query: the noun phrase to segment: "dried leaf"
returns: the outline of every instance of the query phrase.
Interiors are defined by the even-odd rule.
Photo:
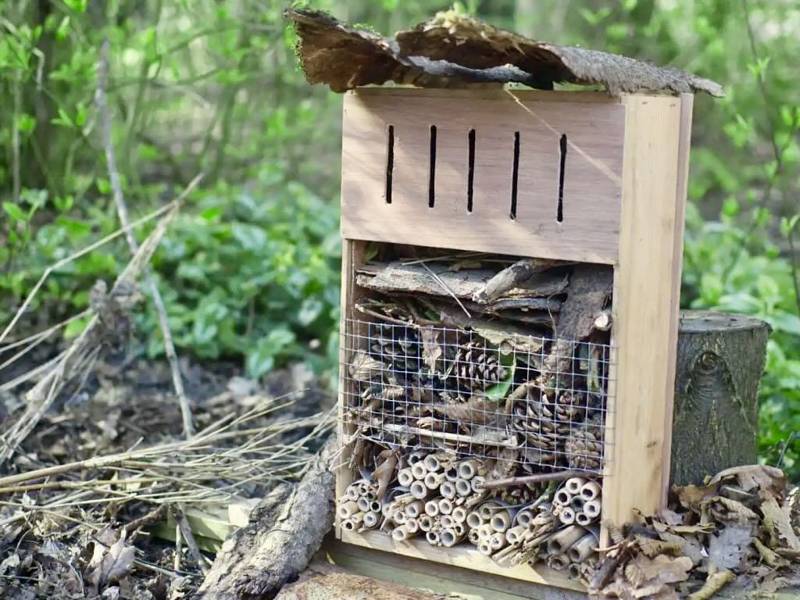
[[[110,583],[117,582],[130,572],[135,556],[135,548],[125,543],[125,536],[124,531],[117,539],[117,535],[112,529],[105,529],[97,534],[92,557],[88,566],[89,572],[88,579],[96,591],[102,589]]]
[[[708,486],[686,485],[672,488],[678,498],[679,503],[684,507],[699,513],[701,503],[707,498],[716,494],[716,486]]]
[[[746,492],[757,490],[779,497],[783,495],[786,484],[786,478],[782,470],[768,465],[748,465],[735,467],[721,471],[709,481],[709,485],[715,485],[725,480],[734,478],[738,480],[739,486]]]
[[[689,572],[693,565],[691,559],[685,556],[673,558],[664,555],[660,555],[652,559],[646,557],[642,555],[638,555],[631,560],[625,570],[626,577],[636,588],[653,583],[662,583],[667,584],[688,580]]]
[[[349,369],[350,376],[356,381],[363,382],[370,382],[374,377],[387,370],[387,367],[381,362],[373,358],[363,351],[357,351],[353,356],[350,362]]]
[[[724,528],[717,536],[710,536],[708,550],[710,562],[720,569],[739,569],[752,552],[751,545],[753,539],[752,528],[747,525],[735,525]]]
[[[800,540],[794,530],[791,523],[788,507],[784,509],[779,505],[773,496],[761,503],[761,511],[764,516],[764,527],[772,534],[777,535],[786,547],[793,551],[800,551]]]
[[[378,483],[377,495],[378,499],[382,499],[389,485],[394,478],[398,461],[398,457],[397,453],[390,450],[386,450],[380,454],[383,455],[389,453],[373,473],[373,477]]]
[[[422,360],[428,367],[431,373],[435,373],[437,363],[443,352],[439,342],[440,331],[436,330],[431,327],[425,327],[420,329],[420,336],[423,344],[422,355]]]
[[[702,588],[688,597],[688,600],[707,600],[712,597],[726,585],[735,579],[734,573],[728,570],[710,572],[708,577]]]

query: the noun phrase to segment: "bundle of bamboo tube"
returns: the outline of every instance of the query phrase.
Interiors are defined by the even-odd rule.
[[[451,547],[468,540],[482,554],[503,565],[544,562],[553,569],[569,572],[572,577],[581,577],[597,559],[598,529],[594,524],[599,518],[601,506],[601,487],[598,481],[580,477],[569,478],[553,493],[552,488],[531,501],[531,488],[517,495],[504,490],[493,494],[482,488],[488,469],[484,461],[473,458],[459,460],[454,453],[445,451],[427,453],[416,450],[399,458],[396,473],[382,498],[377,497],[380,484],[366,479],[359,479],[348,486],[339,502],[337,511],[342,529],[359,532],[370,529],[381,529],[399,543],[419,536],[434,546]]]
[[[567,480],[556,492],[553,502],[553,511],[564,526],[569,526],[575,524],[586,527],[594,523],[599,519],[601,511],[601,484],[597,481],[576,476]]]
[[[377,483],[368,481],[363,478],[352,483],[347,487],[343,496],[338,503],[337,512],[340,522],[340,526],[347,531],[360,531],[377,528],[380,523],[381,514],[383,507],[383,502],[377,497],[378,487]]]

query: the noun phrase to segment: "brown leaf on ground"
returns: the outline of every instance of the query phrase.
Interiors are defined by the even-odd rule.
[[[721,471],[707,483],[711,486],[735,478],[742,489],[747,492],[758,490],[763,494],[771,494],[777,497],[782,497],[786,486],[786,478],[782,470],[768,465],[745,465],[731,468]]]
[[[800,551],[800,540],[791,525],[789,507],[781,507],[773,496],[761,503],[761,511],[764,516],[764,526],[773,538],[777,535],[778,544],[787,548],[793,551]]]
[[[100,531],[95,537],[93,552],[88,568],[88,579],[96,591],[101,591],[112,583],[118,582],[130,572],[135,556],[135,547],[126,544],[124,532],[121,536],[111,529],[107,528]]]
[[[711,563],[721,570],[741,568],[746,560],[752,555],[753,529],[747,525],[726,526],[718,535],[709,536],[708,554]]]

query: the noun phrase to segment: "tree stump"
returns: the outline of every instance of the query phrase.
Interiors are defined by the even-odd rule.
[[[706,311],[682,311],[679,328],[671,462],[671,482],[677,485],[702,483],[704,477],[733,466],[757,463],[758,403],[757,392],[765,361],[766,345],[770,329],[768,323],[751,317]]]

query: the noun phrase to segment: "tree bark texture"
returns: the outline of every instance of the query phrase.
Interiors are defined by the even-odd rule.
[[[679,327],[671,463],[671,482],[677,485],[702,483],[704,477],[733,466],[757,463],[758,400],[757,392],[765,361],[766,345],[770,329],[765,321],[745,316],[703,311],[683,311]]]
[[[287,581],[294,580],[306,567],[319,548],[325,535],[332,527],[334,508],[334,476],[330,469],[335,451],[335,436],[331,438],[312,460],[304,477],[296,484],[279,484],[250,514],[249,524],[236,532],[225,541],[195,598],[199,600],[252,600],[273,598]]]

